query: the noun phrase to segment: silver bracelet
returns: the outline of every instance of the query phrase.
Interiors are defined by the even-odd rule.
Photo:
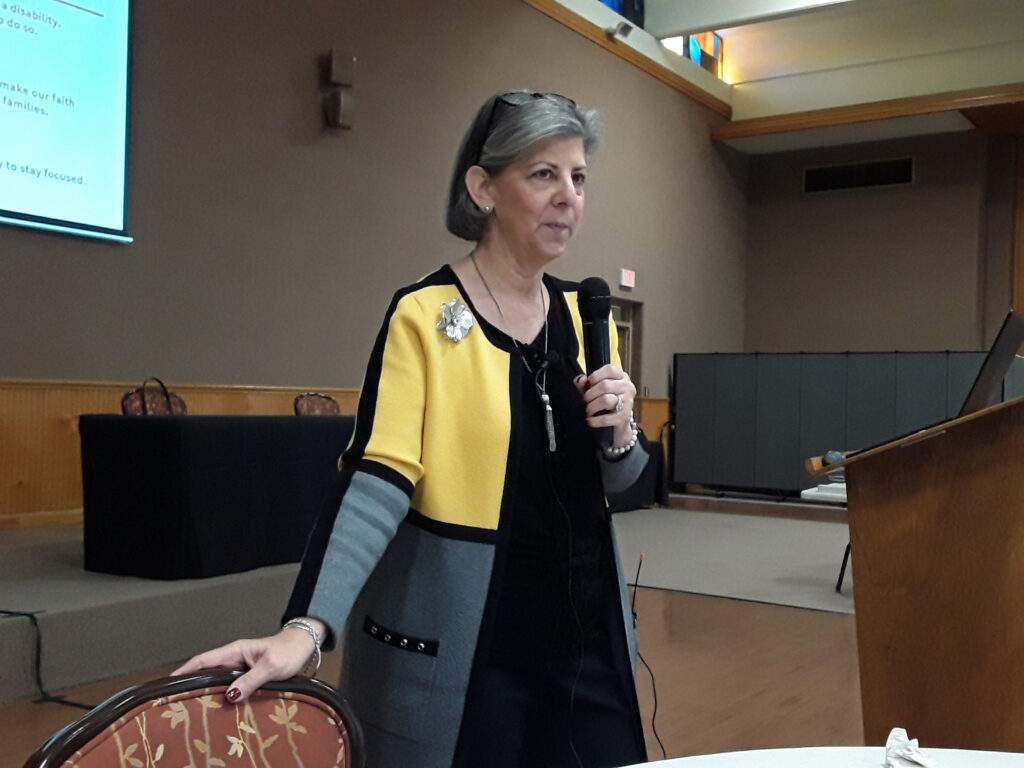
[[[602,447],[602,451],[606,459],[615,459],[620,457],[632,449],[636,444],[638,437],[638,429],[632,413],[631,412],[629,423],[631,433],[631,437],[628,443],[622,446]]]
[[[313,625],[303,619],[295,618],[288,621],[283,625],[282,629],[291,627],[298,628],[306,632],[311,638],[314,644],[315,656],[315,666],[311,673],[306,673],[310,676],[315,675],[318,671],[322,663],[321,638]],[[302,670],[305,673],[309,665],[309,661]]]

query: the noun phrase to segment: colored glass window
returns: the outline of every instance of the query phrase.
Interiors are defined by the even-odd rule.
[[[688,57],[695,63],[721,79],[722,73],[722,65],[724,48],[721,37],[717,33],[709,31],[688,36],[686,49]]]

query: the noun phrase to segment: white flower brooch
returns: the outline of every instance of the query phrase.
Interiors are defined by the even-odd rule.
[[[466,305],[456,298],[451,301],[441,305],[441,318],[436,325],[437,329],[442,332],[453,342],[459,342],[467,335],[474,324],[474,319]]]

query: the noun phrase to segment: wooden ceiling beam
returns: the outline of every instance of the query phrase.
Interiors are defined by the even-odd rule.
[[[687,96],[698,103],[727,118],[731,117],[731,105],[707,92],[675,72],[651,59],[620,40],[609,37],[605,30],[574,12],[555,0],[524,0],[526,3],[662,82]]]
[[[712,130],[711,138],[718,141],[804,130],[957,110],[963,110],[1024,102],[1024,82],[896,99],[734,121]]]

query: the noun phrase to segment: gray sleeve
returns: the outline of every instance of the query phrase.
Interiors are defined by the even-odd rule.
[[[649,460],[649,456],[639,440],[631,450],[620,459],[608,461],[601,452],[599,460],[604,487],[606,493],[618,493],[624,491],[636,482]]]
[[[394,485],[373,475],[357,471],[353,475],[336,516],[306,615],[324,621],[331,631],[324,648],[330,651],[343,629],[356,598],[396,533],[409,508],[409,496]]]

